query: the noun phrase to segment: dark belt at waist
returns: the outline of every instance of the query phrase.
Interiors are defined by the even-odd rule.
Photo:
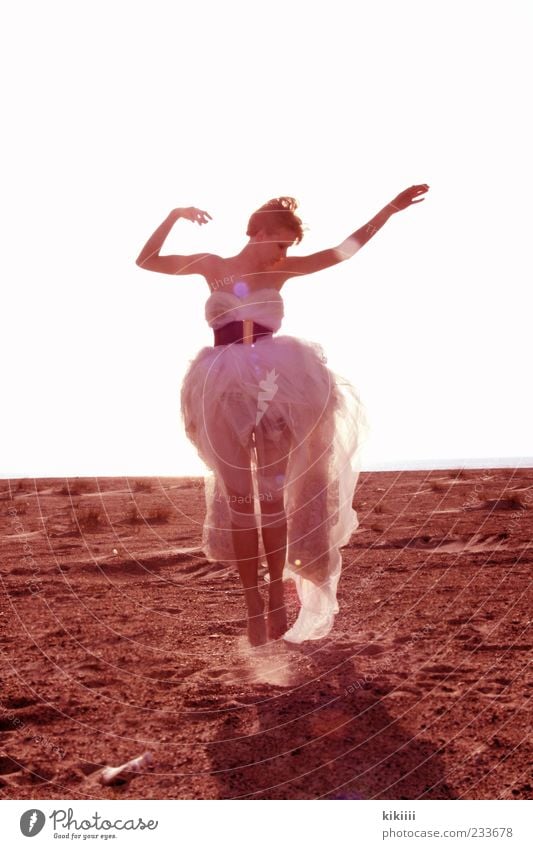
[[[249,342],[254,342],[263,336],[272,336],[273,332],[272,330],[254,321],[248,320],[244,321],[232,321],[219,328],[214,329],[214,346],[223,345],[234,343],[243,343],[245,336]],[[252,324],[253,326],[253,339],[252,336]]]

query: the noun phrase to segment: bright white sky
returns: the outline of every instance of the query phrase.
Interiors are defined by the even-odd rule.
[[[173,207],[195,205],[214,216],[207,227],[179,221],[161,253],[215,252],[228,256],[244,247],[248,215],[268,199],[283,193],[297,197],[308,232],[293,253],[307,253],[335,245],[366,222],[403,189],[419,182],[431,185],[426,200],[394,216],[354,258],[327,271],[287,283],[284,290],[286,317],[281,331],[322,342],[330,366],[358,386],[372,426],[363,466],[452,458],[529,457],[533,455],[531,384],[531,112],[531,5],[525,2],[303,2],[94,2],[49,2],[13,3],[4,17],[1,60],[4,67],[2,217],[4,287],[2,318],[2,476],[155,475],[201,474],[204,467],[180,427],[179,386],[188,361],[213,338],[202,313],[209,289],[201,276],[175,277],[142,271],[134,264],[141,247]]]

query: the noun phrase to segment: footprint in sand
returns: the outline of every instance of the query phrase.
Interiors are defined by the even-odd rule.
[[[97,689],[103,687],[109,686],[113,684],[112,680],[104,678],[96,678],[92,679],[80,680],[81,684],[88,689]]]
[[[31,706],[37,704],[38,700],[32,697],[27,697],[22,695],[20,696],[15,696],[9,697],[4,700],[2,707],[10,710],[23,708]]]
[[[170,668],[164,668],[151,670],[149,674],[144,677],[154,683],[168,683],[168,679],[174,678],[177,673],[176,667]]]
[[[217,679],[227,674],[227,670],[223,669],[210,669],[207,674],[210,678]]]
[[[480,686],[476,687],[476,691],[484,697],[488,699],[498,699],[498,701],[503,703],[507,702],[514,701],[514,697],[509,685],[513,684],[510,678],[496,678],[495,679],[481,680]]]
[[[224,715],[229,708],[228,702],[223,694],[214,693],[194,697],[190,697],[185,700],[182,710],[185,715],[190,714],[191,718],[213,719],[217,719]],[[171,722],[175,722],[174,718]]]
[[[23,766],[13,759],[8,756],[2,756],[0,759],[0,788],[12,786],[15,780],[20,778],[20,775],[23,770]]]
[[[182,665],[178,661],[172,668],[163,668],[159,670],[155,670],[150,678],[155,684],[159,681],[162,686],[174,686],[179,687],[188,679],[196,677],[205,670],[205,664],[200,662],[186,663]]]
[[[420,671],[420,675],[425,677],[417,680],[416,684],[425,690],[439,690],[444,692],[448,695],[455,695],[459,694],[464,683],[464,669],[444,664],[436,664],[423,667]]]
[[[222,563],[210,561],[202,557],[193,558],[187,557],[186,562],[180,564],[179,571],[174,574],[172,578],[172,583],[189,583],[191,578],[197,580],[210,579],[220,581],[224,576],[233,575],[232,570]]]
[[[452,673],[456,673],[456,668],[448,665],[440,664],[424,667],[423,672],[428,673],[434,677],[440,678],[447,677]]]
[[[461,509],[465,510],[526,510],[528,505],[518,498],[508,498],[506,499],[490,499],[484,500],[472,505],[466,505]]]
[[[382,654],[390,651],[391,646],[386,646],[375,643],[359,645],[354,646],[354,656],[356,657],[360,655],[367,656],[373,656]]]
[[[478,552],[499,550],[508,547],[504,544],[509,538],[509,534],[504,532],[487,535],[476,533],[472,535],[453,537],[448,536],[438,537],[424,536],[394,541],[394,547],[411,548],[420,548],[439,553]]]
[[[8,716],[0,718],[0,730],[8,731],[16,729],[20,725],[25,726],[26,724],[45,725],[52,723],[64,718],[60,711],[48,705],[37,702],[32,702],[26,707],[11,710]]]
[[[56,777],[53,771],[45,766],[39,765],[33,765],[29,771],[28,769],[28,778],[32,784],[43,784],[52,781]]]
[[[7,756],[2,756],[0,759],[0,787],[4,786],[9,787],[20,787],[21,785],[29,783],[33,785],[45,783],[54,779],[55,775],[54,771],[45,765],[37,764],[33,764],[29,766],[18,763],[16,760]]]
[[[79,664],[77,668],[80,670],[85,670],[101,672],[102,670],[102,664],[98,662],[87,662],[85,663]]]

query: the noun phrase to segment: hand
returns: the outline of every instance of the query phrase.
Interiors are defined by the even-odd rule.
[[[416,185],[409,188],[400,193],[389,205],[394,207],[395,211],[399,211],[404,209],[413,204],[423,201],[426,198],[413,199],[418,195],[427,192],[430,187],[426,184],[422,184],[420,185]]]
[[[194,222],[198,223],[199,225],[203,224],[208,223],[208,219],[213,219],[206,211],[203,211],[194,207],[189,207],[187,208],[183,208],[179,210],[180,216]]]

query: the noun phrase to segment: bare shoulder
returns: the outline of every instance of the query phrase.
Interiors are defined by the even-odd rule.
[[[280,273],[285,274],[286,280],[296,276],[303,276],[324,270],[345,260],[348,256],[338,247],[330,248],[311,254],[303,256],[287,256],[280,264]]]
[[[228,259],[217,255],[211,254],[208,261],[204,265],[204,270],[203,275],[211,291],[218,290],[227,286],[229,287],[234,282],[236,275],[233,267]]]

